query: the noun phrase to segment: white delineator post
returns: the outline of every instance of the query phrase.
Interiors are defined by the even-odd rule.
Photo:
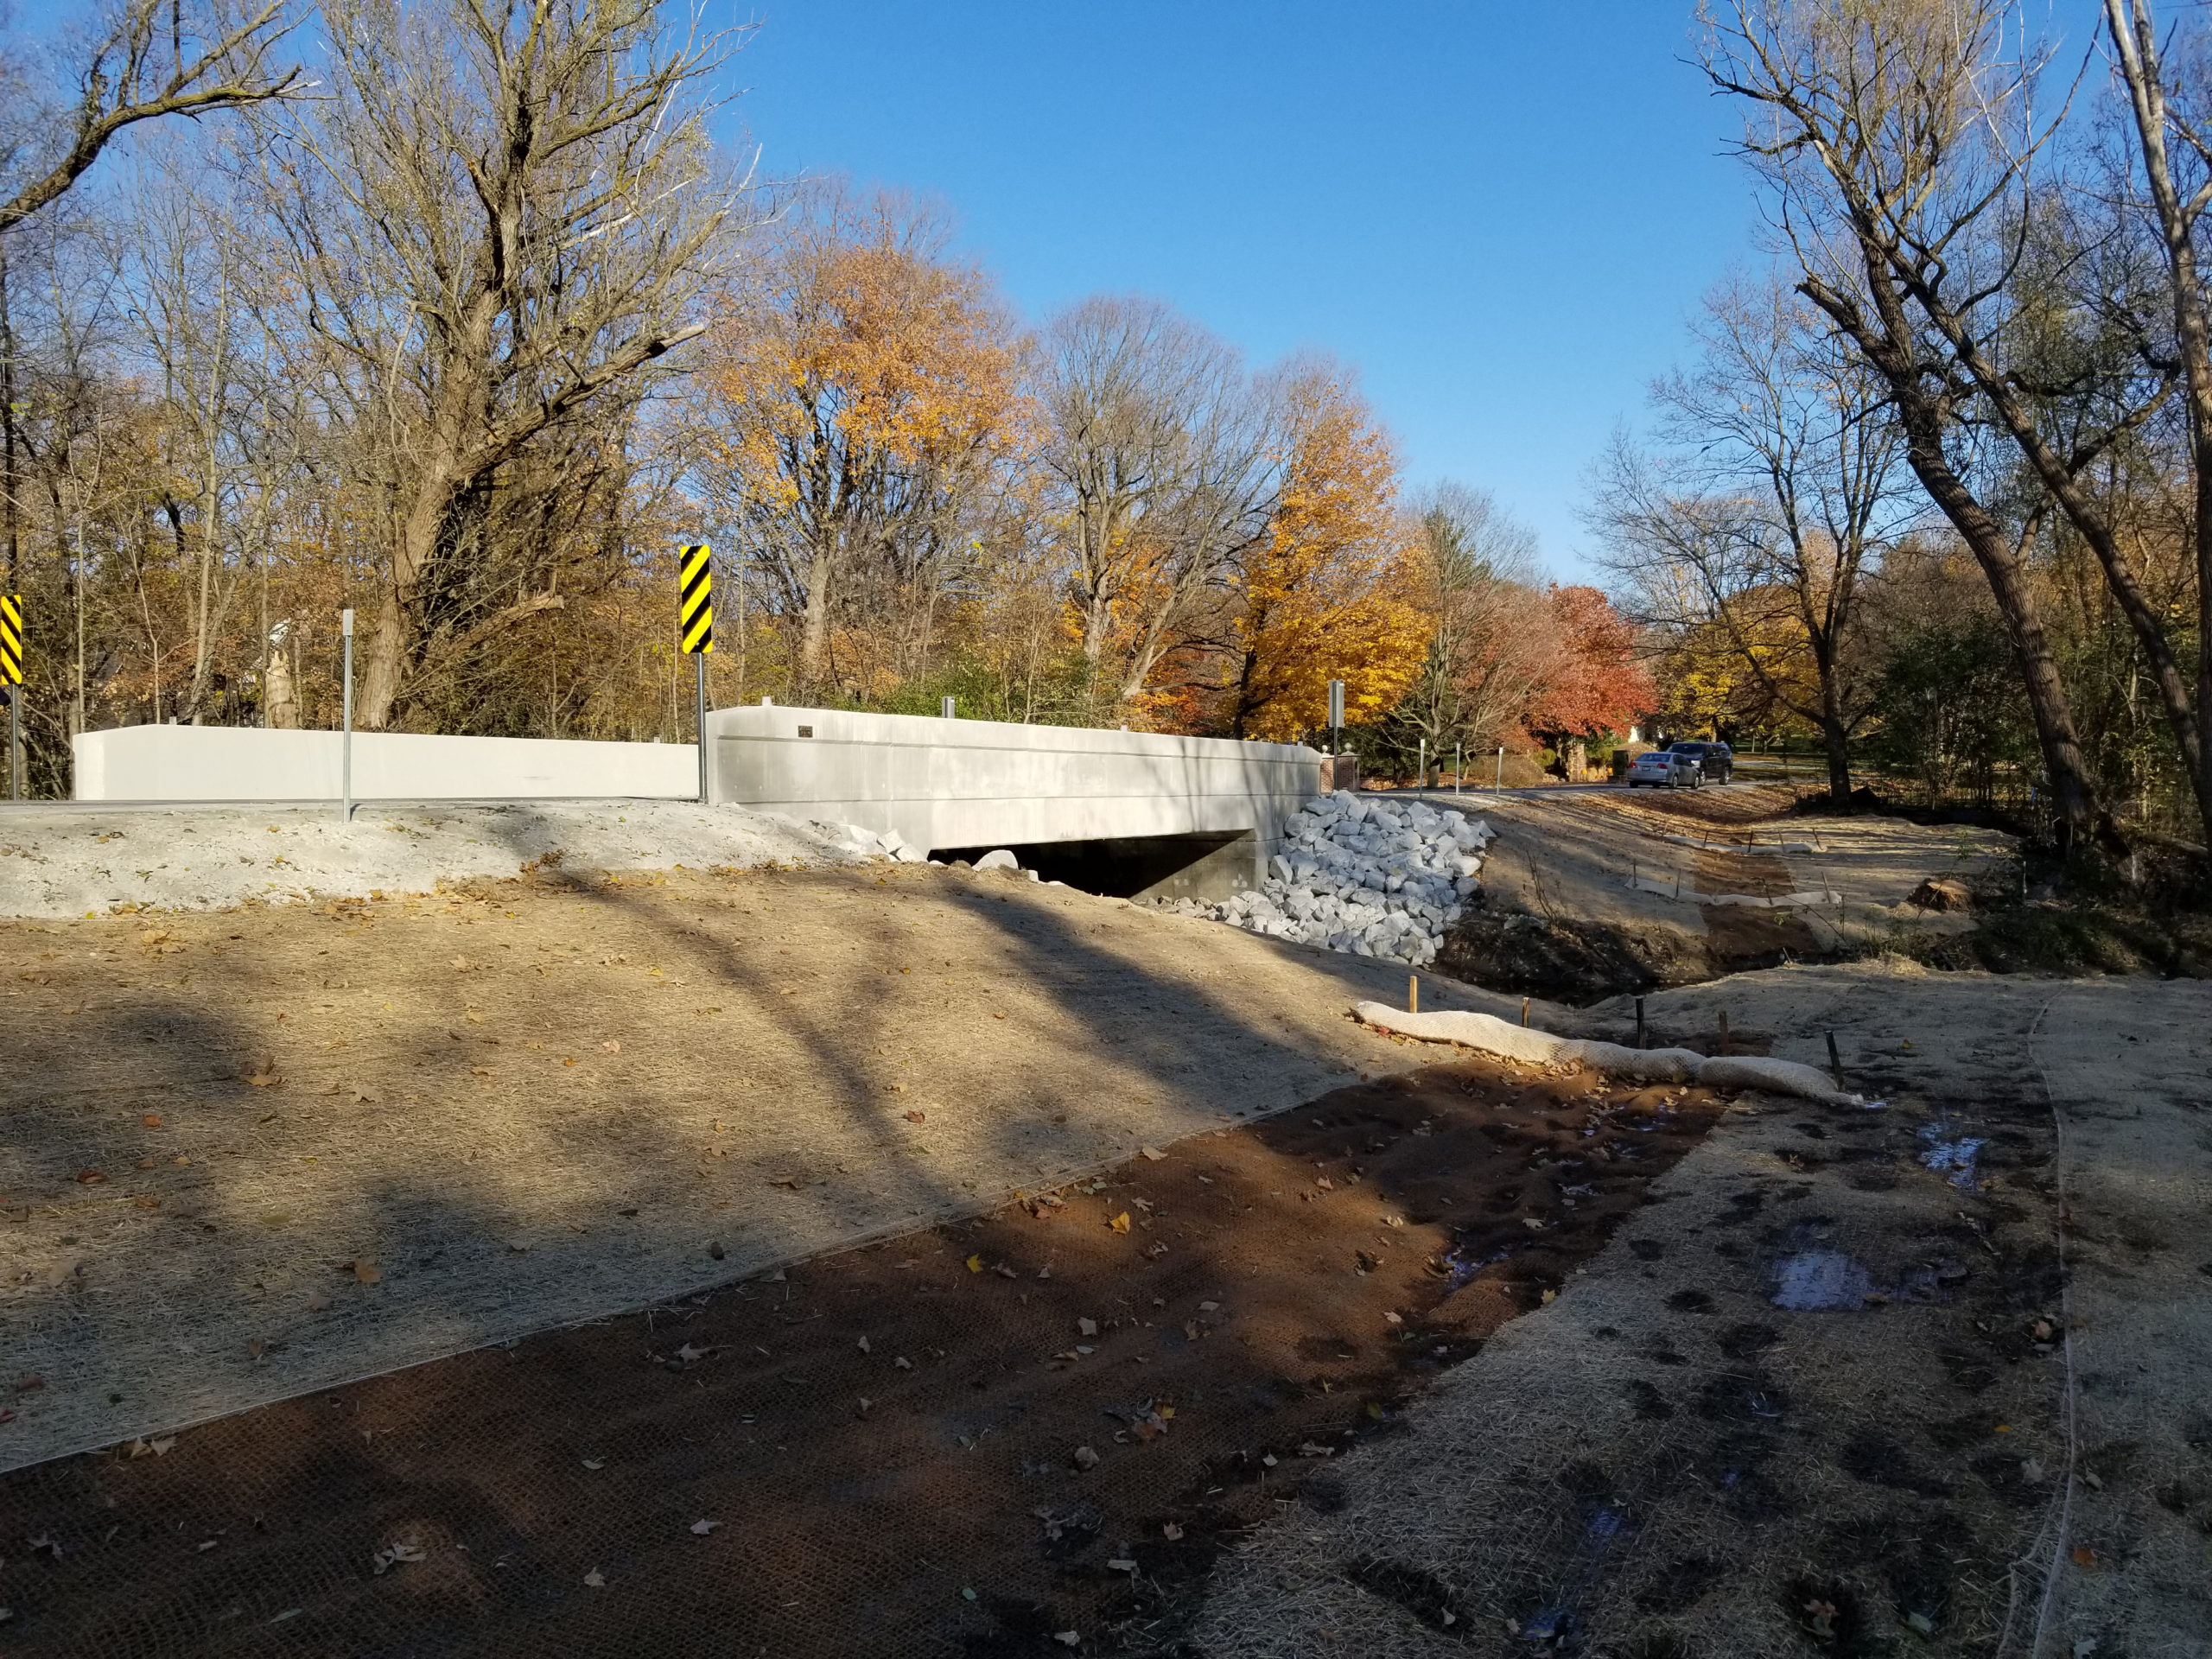
[[[1500,745],[1497,753],[1497,776],[1495,787],[1502,791],[1502,782],[1503,763],[1505,751],[1503,746]]]
[[[1328,715],[1332,734],[1330,777],[1332,788],[1337,785],[1335,760],[1341,753],[1341,730],[1344,718],[1344,681],[1332,678],[1328,683]]]
[[[343,706],[341,753],[341,822],[350,823],[352,797],[353,672],[354,611],[349,607],[341,612]]]

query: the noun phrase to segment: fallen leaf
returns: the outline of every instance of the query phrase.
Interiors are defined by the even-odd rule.
[[[1080,1634],[1075,1630],[1055,1632],[1054,1639],[1065,1645],[1071,1648],[1080,1645]],[[1003,1014],[995,1017],[1004,1018]]]
[[[45,1388],[45,1381],[41,1375],[32,1373],[19,1377],[15,1385],[15,1391],[19,1394],[35,1391]]]
[[[902,1115],[906,1121],[918,1123],[925,1122],[926,1113],[920,1109],[909,1109]]]
[[[1109,1224],[1111,1230],[1120,1234],[1128,1234],[1130,1230],[1130,1216],[1126,1211],[1115,1217]]]
[[[370,1261],[363,1259],[350,1263],[352,1272],[359,1282],[364,1285],[374,1285],[381,1281],[382,1272]]]
[[[159,1129],[163,1127],[163,1118],[158,1114],[147,1113],[142,1116],[142,1122],[145,1128]]]
[[[581,1460],[582,1467],[588,1471],[597,1471],[604,1467],[604,1459],[585,1459]]]
[[[2088,1546],[2077,1546],[2071,1552],[2072,1559],[2076,1566],[2089,1569],[2095,1569],[2099,1565],[2099,1559],[2094,1550]]]
[[[984,1271],[984,1264],[980,1254],[972,1254],[966,1260],[965,1265],[969,1273],[979,1274]]]
[[[709,1244],[707,1252],[710,1258],[718,1261],[725,1259],[726,1252],[725,1248],[720,1241],[713,1241]]]
[[[1386,1312],[1383,1316],[1387,1323],[1395,1325],[1402,1325],[1403,1321],[1402,1315],[1395,1312]]]
[[[258,1088],[267,1088],[281,1084],[283,1079],[272,1070],[264,1069],[248,1075],[245,1080],[251,1085]]]
[[[618,1040],[609,1039],[600,1044],[602,1051],[610,1053],[619,1053],[620,1050],[620,1045]]]
[[[156,1439],[148,1443],[151,1453],[157,1457],[164,1455],[175,1445],[175,1436],[169,1436]]]
[[[1140,1146],[1140,1156],[1149,1161],[1160,1161],[1164,1160],[1166,1154],[1147,1144]]]
[[[307,1305],[310,1312],[318,1312],[327,1311],[333,1305],[331,1299],[327,1295],[317,1294],[309,1298]]]
[[[465,1020],[469,1023],[482,1023],[484,1016],[480,1013],[472,1009],[465,1012],[464,1016]]]
[[[606,1581],[600,1570],[595,1567],[588,1572],[584,1576],[582,1581],[587,1586],[595,1588],[604,1587]]]
[[[378,1552],[372,1556],[375,1574],[379,1576],[391,1567],[404,1563],[422,1561],[424,1558],[423,1551],[413,1542],[396,1542],[385,1550]]]
[[[1080,1446],[1075,1449],[1071,1459],[1078,1470],[1088,1471],[1097,1466],[1101,1459],[1095,1449],[1088,1446]]]
[[[88,1185],[105,1184],[107,1177],[104,1171],[95,1168],[88,1168],[79,1171],[74,1179],[79,1184]]]
[[[719,1521],[702,1518],[691,1522],[690,1530],[694,1535],[709,1535],[721,1524]]]
[[[871,1350],[870,1339],[864,1335],[858,1338],[857,1344],[859,1351],[864,1354],[869,1353]]]
[[[1184,1535],[1184,1529],[1177,1523],[1170,1522],[1162,1523],[1162,1536],[1169,1541],[1179,1541]]]
[[[1133,1560],[1123,1558],[1108,1560],[1105,1565],[1109,1571],[1121,1572],[1135,1574],[1138,1569],[1138,1563]]]
[[[894,1358],[894,1368],[905,1370],[912,1370],[912,1361],[904,1356]]]
[[[1088,1337],[1096,1337],[1099,1332],[1099,1326],[1096,1320],[1088,1318],[1079,1318],[1077,1321],[1078,1334]]]

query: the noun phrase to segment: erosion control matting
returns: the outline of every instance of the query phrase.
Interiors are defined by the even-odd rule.
[[[1296,1502],[1324,1507],[1363,1442],[1396,1434],[1405,1399],[1517,1314],[1542,1306],[1718,1116],[1719,1103],[1697,1090],[1626,1089],[1471,1060],[1343,1089],[1285,1116],[1147,1149],[1107,1174],[982,1217],[807,1262],[664,1306],[272,1405],[177,1436],[49,1462],[0,1479],[0,1649],[10,1655],[958,1655],[1168,1651],[1219,1553]]]

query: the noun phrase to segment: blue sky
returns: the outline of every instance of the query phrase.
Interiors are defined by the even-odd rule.
[[[1692,62],[1689,0],[1592,0],[1514,6],[1486,0],[1370,0],[1364,4],[1039,0],[768,0],[732,76],[746,91],[734,107],[772,176],[836,172],[941,198],[957,214],[963,242],[1032,319],[1092,291],[1141,291],[1172,302],[1262,361],[1316,346],[1355,365],[1416,483],[1448,476],[1488,488],[1540,532],[1547,561],[1562,575],[1580,570],[1574,508],[1586,469],[1618,419],[1640,417],[1645,383],[1682,355],[1685,318],[1707,284],[1754,254],[1757,219],[1748,175],[1724,152],[1734,112],[1708,93]]]

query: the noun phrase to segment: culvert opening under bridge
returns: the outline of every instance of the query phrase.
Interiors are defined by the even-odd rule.
[[[969,847],[933,848],[929,856],[947,862],[975,862],[992,850],[1005,849],[1039,877],[1102,896],[1130,899],[1192,898],[1218,900],[1257,884],[1261,850],[1256,835],[1248,830],[1028,843],[997,842]]]

